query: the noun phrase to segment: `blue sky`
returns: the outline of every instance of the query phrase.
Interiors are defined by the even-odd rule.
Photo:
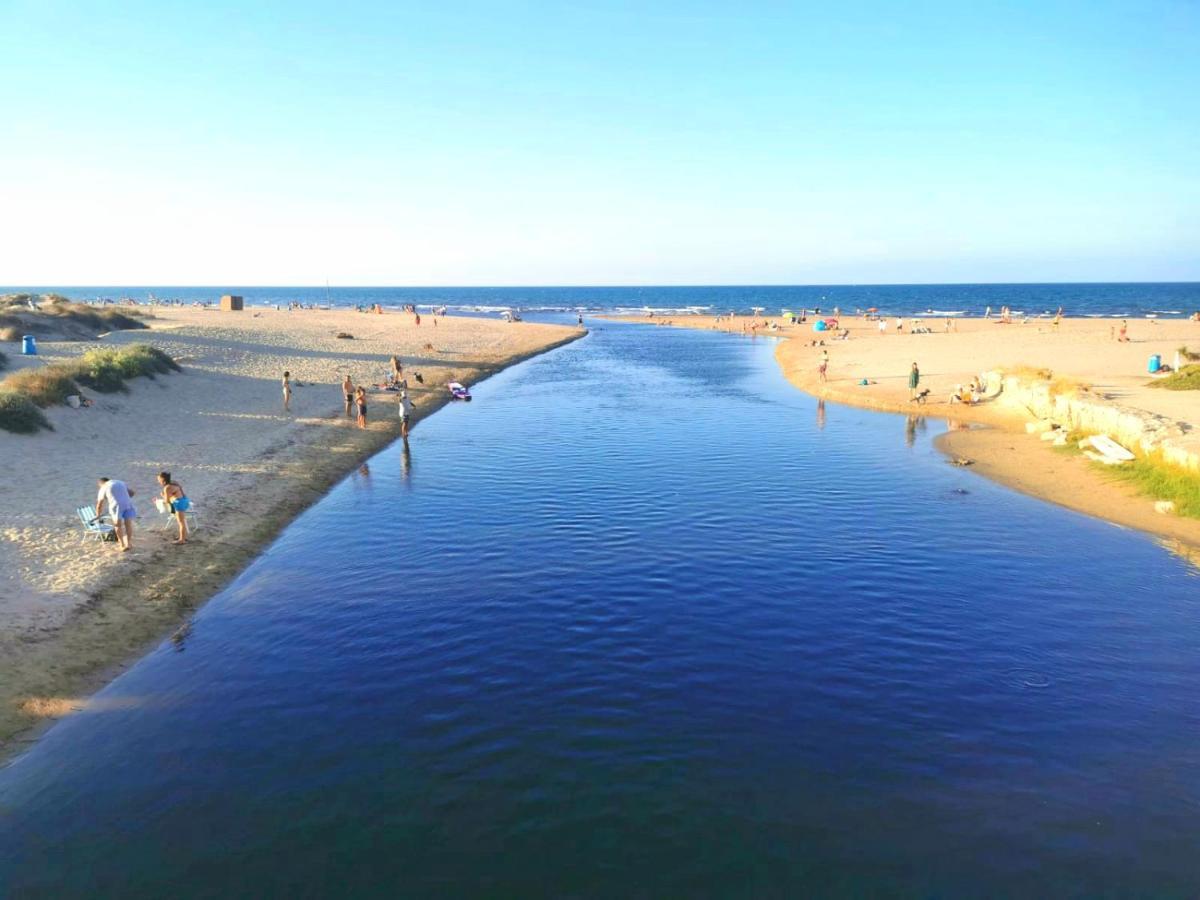
[[[0,146],[0,284],[417,284],[857,283],[1082,280],[1200,280],[1200,4],[1194,2],[1088,3],[401,3],[175,4],[0,0],[0,105],[7,128]]]

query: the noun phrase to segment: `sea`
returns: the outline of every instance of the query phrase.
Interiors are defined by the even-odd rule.
[[[446,406],[348,476],[294,522],[233,582],[72,716],[0,772],[0,897],[1193,897],[1200,894],[1200,571],[1150,537],[1021,495],[948,463],[932,444],[946,422],[826,404],[788,385],[775,362],[773,339],[591,319],[587,336],[473,385],[474,401]],[[354,298],[551,306],[652,303],[662,309],[706,303],[705,291],[502,291],[490,296],[382,291]],[[939,290],[938,306],[1016,303],[1025,287]],[[1126,302],[1182,309],[1184,288],[1127,287]],[[935,303],[934,294],[908,288],[847,295],[837,302]],[[1041,304],[1083,307],[1083,288],[1041,292]],[[205,529],[203,524],[189,553],[204,553]]]
[[[874,309],[881,315],[918,316],[971,316],[1008,306],[1016,315],[1052,315],[1061,307],[1068,316],[1179,318],[1200,311],[1200,282],[1169,283],[981,284],[888,285],[561,287],[243,287],[236,285],[197,287],[161,286],[31,286],[0,288],[0,292],[57,293],[86,302],[122,300],[215,303],[222,294],[240,294],[250,306],[302,305],[348,307],[381,305],[389,310],[411,305],[423,311],[446,307],[448,312],[492,316],[511,309],[525,315],[576,313],[650,313],[670,315],[734,313],[747,314],[760,307],[769,316],[800,309],[849,312]]]

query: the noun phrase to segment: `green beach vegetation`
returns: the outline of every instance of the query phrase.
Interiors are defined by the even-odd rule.
[[[1200,390],[1200,364],[1191,364],[1183,367],[1164,378],[1152,382],[1150,387],[1168,390]]]
[[[126,381],[139,377],[153,378],[157,375],[182,370],[176,361],[163,351],[145,344],[135,344],[121,348],[96,348],[88,351],[77,359],[13,373],[0,382],[0,429],[25,434],[52,427],[41,412],[42,408],[66,403],[68,396],[79,393],[81,386],[103,393],[109,393],[127,390]]]
[[[1156,500],[1174,501],[1177,515],[1200,519],[1200,475],[1186,471],[1163,460],[1156,454],[1140,455],[1127,465],[1110,467],[1097,465],[1115,480],[1130,484],[1143,494]]]
[[[0,341],[18,341],[26,334],[53,340],[91,340],[103,333],[120,330],[140,329],[149,327],[139,319],[146,317],[146,313],[138,312],[135,316],[122,311],[74,302],[60,295],[11,294],[0,296]]]

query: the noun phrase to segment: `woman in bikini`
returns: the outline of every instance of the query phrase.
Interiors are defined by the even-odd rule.
[[[188,540],[189,532],[185,513],[190,507],[190,502],[180,485],[173,481],[170,473],[165,471],[158,474],[158,482],[162,487],[162,501],[170,510],[177,522],[179,537],[172,543],[183,544]]]
[[[290,401],[292,394],[292,390],[290,380],[290,371],[284,371],[282,381],[282,388],[284,407],[285,411],[290,411]]]

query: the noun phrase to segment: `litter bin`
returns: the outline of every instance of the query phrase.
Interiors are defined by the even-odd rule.
[[[1148,364],[1148,372],[1152,374],[1156,373],[1160,370],[1162,365],[1161,360],[1161,355],[1155,354],[1150,356]]]
[[[37,355],[37,349],[35,337],[32,335],[24,335],[22,341],[22,355]]]

